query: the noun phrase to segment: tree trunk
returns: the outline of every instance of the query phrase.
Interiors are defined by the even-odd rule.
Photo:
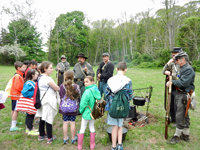
[[[95,56],[94,64],[96,65],[96,61],[99,49],[100,43],[100,41],[98,41],[97,44],[97,48]]]

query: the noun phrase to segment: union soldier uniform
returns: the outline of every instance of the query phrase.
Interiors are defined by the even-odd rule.
[[[56,65],[61,69],[59,71],[57,67],[56,66],[56,71],[58,71],[58,77],[57,75],[58,81],[58,86],[59,86],[63,83],[64,79],[64,72],[70,69],[70,64],[66,61],[62,62],[60,62]],[[63,54],[61,57],[62,60],[62,58],[66,59],[66,58]]]
[[[178,53],[175,57],[176,60],[180,59],[184,57],[187,63],[183,64],[180,68],[180,75],[178,80],[172,80],[172,84],[176,87],[177,94],[176,92],[175,100],[177,105],[176,120],[176,131],[173,138],[167,143],[171,144],[174,144],[180,141],[180,139],[187,141],[189,140],[189,133],[190,119],[188,114],[185,116],[188,98],[188,94],[191,90],[194,91],[195,87],[194,85],[195,73],[192,67],[188,63],[188,55],[184,52]],[[182,61],[184,60],[180,60],[178,61]]]

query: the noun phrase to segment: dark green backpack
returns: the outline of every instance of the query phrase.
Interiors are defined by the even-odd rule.
[[[125,95],[123,91],[121,90],[117,92],[114,97],[110,106],[109,113],[109,115],[113,118],[126,118],[128,116],[129,112],[129,104],[128,100]]]

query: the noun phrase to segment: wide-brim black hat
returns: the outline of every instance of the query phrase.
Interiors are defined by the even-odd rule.
[[[183,52],[182,48],[180,47],[174,47],[172,51],[169,52],[174,53],[178,53]]]
[[[84,59],[88,59],[85,55],[84,53],[79,53],[77,57],[76,55],[76,58],[81,57],[86,58]]]

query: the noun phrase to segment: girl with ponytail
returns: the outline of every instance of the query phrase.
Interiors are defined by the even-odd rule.
[[[61,100],[61,104],[68,99],[75,101],[76,101],[78,107],[77,110],[79,109],[79,106],[81,94],[80,88],[77,84],[73,83],[74,77],[74,72],[70,70],[69,70],[65,72],[64,76],[64,80],[63,84],[60,85],[60,92],[59,92]],[[59,113],[63,115],[63,132],[64,136],[63,143],[66,144],[69,140],[69,138],[67,134],[68,129],[68,125],[70,124],[71,132],[71,143],[73,144],[77,142],[77,138],[75,135],[76,132],[75,127],[75,123],[77,112],[78,111],[72,112],[68,112],[64,113],[61,109],[61,105],[59,108]]]

